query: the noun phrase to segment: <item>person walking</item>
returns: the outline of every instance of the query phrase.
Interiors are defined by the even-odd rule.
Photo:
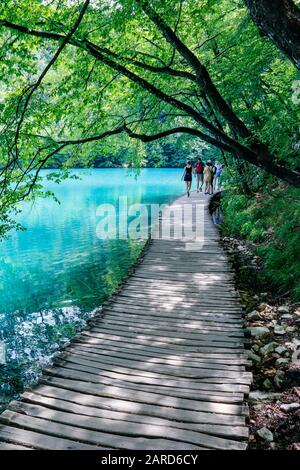
[[[196,176],[197,190],[197,192],[201,191],[202,193],[203,181],[203,175],[204,165],[201,159],[198,159],[197,163],[194,169],[194,172]]]
[[[223,168],[222,164],[218,161],[217,160],[214,166],[214,179],[213,188],[214,192],[219,191],[220,189],[221,177],[223,169]]]
[[[186,184],[186,191],[188,198],[190,195],[190,191],[192,183],[192,173],[193,169],[192,165],[190,161],[187,161],[187,162],[184,168],[184,172],[181,179],[185,179],[184,180]]]
[[[204,174],[205,194],[213,194],[213,180],[214,176],[212,163],[211,160],[208,160],[204,168],[203,174]]]

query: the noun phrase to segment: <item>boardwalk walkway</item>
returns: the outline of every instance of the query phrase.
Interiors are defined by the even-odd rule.
[[[205,206],[204,248],[200,250],[187,250],[184,241],[153,240],[141,261],[116,295],[104,306],[101,314],[95,318],[91,327],[76,338],[52,368],[45,371],[40,383],[33,390],[23,393],[21,400],[12,402],[7,410],[1,415],[0,436],[0,449],[138,449],[187,450],[210,449],[246,449],[248,430],[246,424],[247,408],[244,404],[244,397],[248,392],[252,375],[244,369],[248,364],[244,348],[241,308],[233,283],[232,273],[207,209],[207,198],[193,193],[189,200],[185,197],[178,199],[175,204],[201,204]]]

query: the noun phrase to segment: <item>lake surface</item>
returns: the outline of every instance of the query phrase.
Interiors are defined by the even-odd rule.
[[[53,353],[68,342],[75,333],[86,325],[86,321],[112,292],[139,255],[144,245],[142,240],[99,239],[96,230],[100,218],[96,208],[102,204],[117,205],[120,196],[127,196],[128,203],[159,204],[167,203],[184,192],[184,183],[180,181],[182,169],[145,169],[138,175],[125,169],[74,170],[79,179],[65,181],[58,185],[47,181],[46,188],[55,192],[60,204],[52,199],[41,199],[33,204],[25,204],[19,220],[28,230],[13,233],[9,239],[0,243],[0,339],[6,350],[6,364],[0,366],[0,406],[19,393],[24,385],[32,383],[38,378],[42,367],[48,364]]]

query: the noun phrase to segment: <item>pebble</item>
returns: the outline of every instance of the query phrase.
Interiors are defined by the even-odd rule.
[[[300,387],[293,387],[293,391],[300,399]]]
[[[260,349],[260,351],[264,356],[270,354],[268,353],[272,353],[278,345],[278,343],[276,342],[272,342],[267,344]]]
[[[274,382],[277,387],[280,388],[282,384],[285,377],[285,373],[282,371],[278,371],[274,377]]]
[[[260,320],[262,318],[260,314],[257,310],[253,310],[255,311],[250,312],[246,317],[248,321]]]
[[[280,410],[284,412],[292,412],[297,410],[300,409],[300,403],[291,403],[289,404],[283,404],[280,406]]]
[[[259,294],[261,298],[262,297],[265,298],[269,295],[268,294],[267,292],[264,292]]]
[[[291,447],[292,450],[298,450],[299,452],[300,448],[300,443],[293,443]]]
[[[279,335],[284,335],[286,331],[284,327],[280,325],[275,325],[274,330],[274,334]]]
[[[257,431],[258,436],[262,439],[268,442],[273,442],[274,438],[273,434],[268,428],[264,427]]]
[[[249,397],[249,401],[252,403],[260,403],[266,401],[270,401],[280,399],[281,395],[281,393],[269,392],[264,392],[259,390],[257,391],[250,392]]]
[[[289,320],[293,319],[293,315],[289,314],[284,314],[281,316],[281,320]]]
[[[278,308],[278,312],[281,313],[289,313],[290,309],[289,305],[283,305],[279,307]]]
[[[276,365],[278,366],[287,364],[291,361],[289,359],[285,358],[278,358],[276,361]]]
[[[279,354],[282,354],[286,352],[287,350],[288,349],[283,346],[282,345],[278,346],[276,349],[275,347],[275,352]]]
[[[249,332],[252,337],[262,337],[266,336],[270,334],[270,330],[268,328],[264,327],[249,327],[251,328],[247,328],[246,331]]]
[[[267,390],[272,388],[272,381],[271,383],[270,379],[267,378],[263,383],[263,386],[266,390],[267,388]]]
[[[272,310],[272,308],[269,304],[265,303],[261,303],[258,308],[259,308],[260,311],[267,310],[265,309]]]
[[[260,356],[259,356],[252,351],[250,349],[248,352],[248,358],[254,362],[258,363],[262,361],[261,360]]]
[[[286,328],[286,332],[294,332],[296,329],[297,328],[293,326],[289,326]]]

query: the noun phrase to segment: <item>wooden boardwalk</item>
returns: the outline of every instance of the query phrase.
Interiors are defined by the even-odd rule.
[[[103,307],[102,311],[93,321],[89,329],[82,332],[56,361],[54,366],[44,371],[41,381],[34,389],[23,393],[20,401],[14,401],[1,416],[0,433],[0,449],[133,449],[152,450],[246,449],[248,433],[246,424],[247,410],[244,399],[249,390],[252,375],[244,369],[248,364],[244,347],[241,308],[234,286],[232,273],[207,209],[207,197],[193,193],[191,198],[182,197],[173,204],[204,205],[205,218],[204,247],[188,249],[183,240],[153,240],[140,261],[118,292]],[[184,224],[191,224],[192,220],[186,220]],[[174,226],[179,223],[175,216]]]

